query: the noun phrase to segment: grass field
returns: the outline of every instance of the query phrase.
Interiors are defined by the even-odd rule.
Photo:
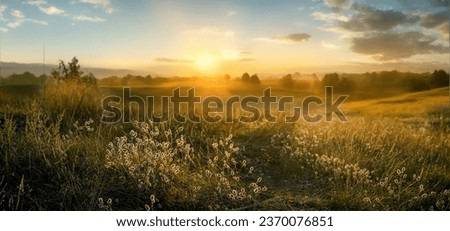
[[[148,122],[105,124],[99,122],[102,114],[101,99],[107,95],[121,95],[121,88],[73,85],[61,86],[48,85],[44,91],[37,89],[35,94],[18,94],[25,89],[0,89],[0,209],[5,210],[450,210],[450,128],[449,87],[376,99],[360,100],[351,98],[342,107],[348,118],[347,122],[323,122],[271,123],[264,120],[250,123],[180,123],[172,120],[161,125]],[[261,95],[265,85],[250,89],[233,84],[225,88],[211,83],[199,81],[196,85],[196,94],[203,96],[214,95],[226,98],[232,95]],[[173,83],[160,86],[132,88],[134,94],[158,96],[170,95],[175,86],[186,90],[190,85]],[[278,96],[291,95],[297,100],[311,94],[321,95],[323,93],[273,87],[273,94]]]

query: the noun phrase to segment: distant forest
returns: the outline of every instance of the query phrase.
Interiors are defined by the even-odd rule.
[[[240,84],[246,84],[250,86],[265,85],[277,85],[283,88],[304,90],[321,89],[325,86],[333,86],[336,92],[349,93],[366,91],[370,92],[381,91],[400,90],[410,92],[422,91],[436,88],[449,86],[449,74],[443,70],[436,70],[433,72],[421,73],[401,72],[395,71],[387,71],[358,74],[336,73],[329,73],[320,78],[313,74],[307,78],[297,73],[293,74],[288,74],[279,78],[272,78],[265,80],[260,80],[257,74],[250,75],[246,72],[240,77],[231,78],[228,74],[219,78],[223,81],[229,81]],[[84,74],[80,72],[80,79],[102,86],[146,86],[157,85],[174,81],[187,82],[199,78],[165,77],[158,77],[135,75],[128,75],[121,77],[114,76],[98,79],[91,73]],[[0,78],[0,86],[23,85],[41,85],[47,81],[55,80],[64,81],[60,72],[54,72],[49,76],[45,75],[37,76],[29,72],[25,72],[21,74],[13,74],[5,78]],[[268,84],[264,84],[266,80]]]

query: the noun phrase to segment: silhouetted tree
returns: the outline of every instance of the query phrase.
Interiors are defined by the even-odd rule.
[[[3,79],[2,82],[3,85],[39,85],[40,83],[40,79],[34,75],[34,74],[27,71],[21,74],[15,74],[15,73],[6,78]]]
[[[344,92],[353,92],[355,89],[355,82],[352,80],[346,77],[343,77],[339,82],[337,86],[337,91]]]
[[[137,77],[136,75],[133,79],[133,83],[136,84],[145,84],[146,82],[146,78],[142,77],[144,76],[139,75]]]
[[[82,76],[83,72],[81,70],[81,66],[79,64],[79,60],[75,57],[73,57],[71,62],[68,63],[69,67],[69,78],[72,79],[78,79]]]
[[[58,81],[58,82],[62,80],[62,77],[60,71],[54,70],[52,70],[51,73],[52,78],[53,78]]]
[[[79,63],[79,60],[75,57],[74,56],[70,62],[66,64],[63,60],[60,60],[58,67],[58,70],[52,70],[51,72],[51,76],[59,82],[63,81],[67,82],[84,83],[88,84],[95,85],[97,84],[97,80],[93,74],[91,73],[86,74],[88,75],[83,76],[83,72],[81,71],[81,67]]]
[[[53,70],[51,73],[52,77],[58,80],[59,81],[63,80],[66,81],[80,81],[81,77],[83,73],[81,70],[81,67],[77,58],[73,57],[71,62],[70,62],[66,65],[64,61],[60,60],[58,67],[58,70]]]
[[[409,90],[414,92],[417,91],[421,91],[428,90],[431,88],[429,82],[427,82],[425,78],[413,76],[415,77],[412,77],[408,78],[407,83],[408,81],[408,86]]]
[[[258,85],[260,84],[260,80],[258,76],[256,75],[258,74],[253,74],[250,78],[249,82],[252,84]]]
[[[330,86],[337,87],[340,81],[339,75],[336,73],[327,73],[323,78],[321,82],[322,82],[322,86]]]
[[[280,81],[281,86],[288,88],[292,88],[295,87],[295,80],[294,82],[293,78],[291,74],[290,74],[283,76],[283,77]]]
[[[111,76],[109,77],[103,78],[100,80],[99,80],[102,84],[109,85],[120,85],[121,83],[121,78],[120,78],[116,76]]]
[[[130,74],[128,74],[121,79],[121,84],[123,85],[127,85],[131,84],[131,81],[133,76]]]
[[[449,86],[449,75],[446,71],[442,70],[436,70],[432,73],[431,80],[431,85],[434,87],[442,87]]]
[[[250,82],[250,77],[248,73],[247,72],[243,74],[241,78],[241,81],[246,83]]]
[[[97,80],[93,73],[89,72],[88,75],[86,75],[82,77],[82,81],[83,83],[92,84],[94,85],[97,84]]]

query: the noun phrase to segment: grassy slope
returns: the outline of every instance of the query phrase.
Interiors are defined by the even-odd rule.
[[[248,155],[258,159],[267,171],[267,178],[274,191],[273,197],[258,206],[263,209],[283,209],[287,210],[318,209],[357,209],[398,210],[408,209],[419,210],[433,209],[437,205],[429,205],[429,194],[448,200],[447,196],[450,185],[450,162],[449,151],[450,145],[449,126],[450,122],[449,99],[449,88],[442,88],[429,91],[406,94],[394,97],[349,102],[342,106],[350,121],[343,124],[330,123],[310,124],[299,122],[295,126],[283,125],[270,125],[248,130],[239,137],[246,146]],[[336,171],[339,165],[343,168],[354,166],[370,171],[370,183],[351,182],[354,176],[344,176]],[[307,152],[337,159],[337,163],[333,163],[331,167],[326,164],[310,164],[311,161],[319,163],[321,158],[304,156],[296,157],[291,155],[294,148],[304,148]],[[319,144],[311,148],[288,137],[308,137]],[[282,134],[280,140],[290,145],[282,145],[282,149],[269,146],[274,135]],[[308,171],[325,171],[311,177],[307,171],[309,165],[315,166]],[[396,180],[399,171],[403,172],[400,180]],[[414,180],[419,175],[427,180]],[[284,149],[289,149],[288,153],[283,154]],[[425,184],[425,189],[418,189]],[[441,190],[440,196],[435,195]],[[403,182],[398,185],[396,181]]]
[[[431,109],[442,107],[448,107],[450,102],[449,87],[444,88],[434,89],[433,90],[421,92],[405,94],[398,96],[386,98],[351,102],[347,103],[343,107],[347,114],[379,116],[404,116],[408,117],[423,116],[427,114]]]
[[[304,209],[397,210],[450,209],[450,200],[448,196],[450,185],[450,137],[445,119],[449,119],[448,108],[448,87],[434,90],[381,99],[349,102],[342,106],[349,115],[349,123],[312,123],[299,122],[295,124],[272,123],[184,125],[186,141],[195,148],[194,168],[182,161],[174,163],[185,175],[168,175],[174,183],[142,188],[140,175],[135,175],[134,170],[142,163],[139,159],[129,162],[114,158],[112,165],[121,167],[114,170],[104,167],[107,163],[106,151],[113,140],[117,137],[130,134],[133,127],[120,125],[106,126],[93,122],[94,132],[87,131],[83,124],[88,118],[90,111],[94,111],[96,101],[91,97],[87,100],[66,90],[53,92],[47,99],[53,100],[47,104],[49,115],[38,114],[43,110],[32,106],[21,108],[31,113],[25,133],[14,133],[12,129],[0,129],[0,150],[5,164],[0,170],[0,205],[1,209],[70,210],[113,209],[120,210],[126,209],[141,210],[147,203],[153,210],[153,202],[149,201],[150,194],[156,194],[162,207],[157,209],[205,209],[205,202],[211,203],[213,209],[234,209],[295,210]],[[231,183],[233,188],[246,187],[260,175],[268,190],[243,204],[227,197],[219,197],[215,184],[220,184],[222,179],[208,181],[206,171],[220,173],[224,170],[202,164],[217,153],[210,146],[226,138],[230,133],[234,135],[233,141],[240,149],[234,158],[247,160],[249,166],[255,166],[255,177],[247,176],[249,169],[235,172],[243,175],[243,182]],[[69,128],[80,112],[84,119],[74,130]],[[65,111],[67,116],[62,119],[62,127],[58,125],[58,110]],[[100,206],[99,198],[112,198],[114,203]],[[302,95],[307,93],[276,90],[285,95]],[[229,91],[217,93],[223,97],[241,89],[234,88]],[[226,181],[233,182],[230,172],[225,172]],[[206,95],[211,94],[206,86],[199,91]],[[255,95],[261,95],[261,89],[252,89]],[[161,172],[167,174],[171,171],[162,166]],[[155,89],[155,91],[166,93],[168,89]],[[430,119],[444,123],[427,123]],[[139,94],[146,94],[148,90],[142,89]],[[180,126],[171,122],[170,128]],[[89,111],[79,111],[90,107],[94,108]],[[72,102],[73,108],[67,106],[67,102]],[[199,197],[190,201],[191,196]],[[199,177],[200,181],[191,177]]]

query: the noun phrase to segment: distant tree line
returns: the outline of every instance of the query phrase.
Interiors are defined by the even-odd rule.
[[[1,79],[1,85],[39,85],[43,84],[46,80],[48,76],[42,75],[38,77],[36,76],[32,73],[28,72],[25,72],[21,74],[15,74],[15,73],[3,79]]]
[[[345,74],[331,73],[325,74],[321,80],[314,74],[309,78],[303,78],[299,73],[287,74],[278,80],[281,87],[289,89],[302,89],[306,90],[317,89],[324,89],[325,86],[333,86],[335,92],[351,93],[356,92],[367,92],[397,90],[401,90],[413,92],[420,91],[449,86],[449,74],[443,70],[436,70],[431,73],[421,73],[401,72],[394,70],[393,71],[371,72],[360,74]],[[175,77],[170,78],[135,75],[128,74],[122,77],[112,76],[98,80],[92,73],[84,74],[78,60],[75,56],[67,65],[64,61],[60,61],[58,69],[52,71],[50,76],[42,75],[38,77],[28,71],[21,74],[13,74],[6,78],[1,79],[1,85],[40,85],[51,79],[59,83],[64,82],[72,82],[92,84],[113,85],[155,85],[172,81],[189,81],[183,78]],[[235,81],[254,86],[260,85],[261,81],[257,74],[250,75],[246,72],[240,77],[236,77]],[[225,80],[231,80],[230,75],[224,75]]]
[[[295,78],[290,74],[286,75],[279,80],[280,85],[285,88],[302,88],[304,89],[314,87],[322,89],[326,86],[334,86],[334,91],[338,92],[349,93],[357,91],[378,91],[401,90],[413,92],[420,91],[449,86],[449,74],[443,70],[436,70],[431,73],[422,73],[400,72],[394,70],[390,71],[375,72],[360,74],[345,74],[331,73],[325,74],[323,78],[319,81],[316,77],[309,81],[309,84],[300,78]]]
[[[85,74],[81,71],[81,67],[77,58],[75,56],[71,62],[66,63],[61,60],[59,64],[58,69],[51,71],[50,76],[43,74],[38,77],[34,74],[27,71],[21,74],[13,74],[1,80],[1,85],[40,85],[45,83],[49,80],[53,80],[58,83],[68,82],[89,84],[96,85],[98,80],[92,73]]]
[[[137,75],[133,75],[129,74],[127,75],[122,77],[112,76],[101,79],[100,83],[106,85],[125,85],[123,86],[130,85],[145,85],[154,84],[159,81],[158,80],[157,78],[155,82],[155,79],[150,75],[145,76]]]
[[[247,72],[243,74],[240,80],[244,83],[247,84],[259,85],[261,82],[258,76],[256,75],[258,74],[253,74],[251,77]]]
[[[287,89],[299,89],[310,90],[317,87],[318,86],[320,82],[316,75],[314,74],[307,78],[302,77],[299,73],[296,73],[292,74],[288,74],[282,77],[279,81],[280,86]]]
[[[358,75],[353,74],[343,74],[339,76],[339,82],[335,83],[339,86],[340,85],[342,91],[367,90],[378,90],[401,89],[407,91],[414,92],[449,86],[449,74],[443,70],[436,70],[432,73],[422,73],[400,72],[394,70],[392,71],[387,71],[367,73]]]

